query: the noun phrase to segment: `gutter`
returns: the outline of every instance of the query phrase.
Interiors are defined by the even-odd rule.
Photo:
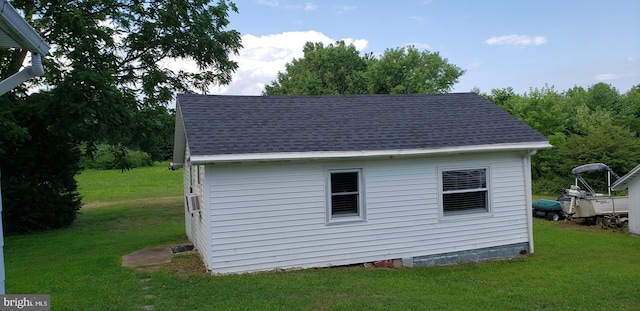
[[[40,54],[47,55],[49,51],[50,47],[48,43],[43,40],[40,36],[24,19],[8,1],[4,0],[0,0],[0,27],[19,45],[7,46],[2,47],[14,47],[28,50],[32,52],[39,52]]]
[[[0,95],[4,94],[31,78],[44,75],[44,69],[42,63],[42,55],[46,56],[49,52],[50,47],[38,34],[18,13],[13,6],[5,0],[1,0],[0,5],[0,29],[14,40],[11,42],[3,42],[2,48],[19,48],[27,50],[31,52],[31,66],[26,67],[17,73],[0,82]]]
[[[539,142],[517,143],[494,144],[470,146],[433,148],[415,149],[385,150],[357,151],[326,151],[304,152],[259,153],[251,154],[231,154],[209,155],[191,155],[189,159],[192,164],[196,165],[212,163],[229,162],[273,161],[290,160],[314,160],[323,159],[377,157],[410,156],[442,155],[483,152],[513,151],[547,149],[553,147],[546,141]],[[182,163],[174,159],[177,168]]]

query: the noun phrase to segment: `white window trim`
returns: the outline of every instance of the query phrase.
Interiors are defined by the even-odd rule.
[[[457,220],[469,218],[480,218],[493,217],[492,175],[490,165],[474,165],[470,166],[453,166],[439,167],[437,175],[438,203],[438,211],[440,220],[448,221],[449,220]],[[479,169],[486,169],[486,177],[487,201],[487,211],[478,211],[460,212],[453,215],[444,215],[444,198],[442,173],[447,171],[474,170]],[[460,192],[458,191],[453,191],[449,193]]]
[[[326,209],[325,213],[326,217],[326,224],[340,224],[366,221],[366,206],[364,181],[365,181],[363,170],[362,168],[325,168]],[[331,173],[347,173],[350,172],[358,172],[358,215],[344,215],[333,217],[331,205],[332,200],[331,183]]]

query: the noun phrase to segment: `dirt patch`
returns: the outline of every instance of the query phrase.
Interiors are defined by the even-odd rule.
[[[592,224],[587,224],[581,219],[574,219],[570,221],[559,221],[555,223],[560,227],[573,228],[594,232],[599,232],[624,233],[628,232],[628,228],[621,228],[614,226],[608,227],[604,227],[599,223],[594,225]]]
[[[135,267],[134,269],[139,272],[164,272],[174,274],[180,277],[186,278],[192,276],[208,276],[210,275],[204,265],[204,263],[200,255],[195,251],[190,251],[188,252],[183,252],[175,254],[171,257],[170,262],[157,265],[143,266]]]
[[[131,267],[152,265],[156,265],[171,262],[171,257],[173,253],[170,247],[158,247],[156,248],[146,249],[129,254],[122,257],[122,266],[127,267]]]
[[[85,204],[83,204],[82,209],[92,209],[97,208],[124,203],[139,202],[139,203],[150,204],[161,203],[174,202],[183,198],[179,196],[177,197],[169,197],[155,198],[136,200],[132,201],[130,200],[124,201],[102,202],[92,202]]]
[[[172,273],[181,277],[198,276],[207,276],[211,274],[207,270],[201,257],[198,252],[192,251],[188,252],[179,253],[173,256],[170,263],[161,265],[160,270],[166,272]]]
[[[137,262],[129,261],[130,266],[136,271],[141,272],[158,272],[156,271],[171,273],[181,277],[186,277],[198,275],[206,276],[210,275],[204,264],[201,256],[191,243],[186,238],[180,240],[175,244],[171,246],[165,246],[143,250],[127,255],[123,257],[123,266],[125,266],[125,257],[134,255],[137,256]],[[144,257],[147,257],[149,261],[145,261]]]

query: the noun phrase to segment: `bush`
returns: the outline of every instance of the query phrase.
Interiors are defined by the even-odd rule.
[[[81,167],[85,169],[91,169],[108,170],[115,169],[126,170],[137,167],[152,166],[153,162],[149,154],[141,151],[133,150],[120,146],[110,146],[105,144],[97,145],[97,150],[94,152],[93,157],[86,155],[82,157],[80,164]]]
[[[53,124],[48,121],[57,119],[46,117],[56,114],[57,110],[41,100],[39,96],[31,96],[29,101],[20,103],[13,114],[21,127],[28,130],[28,136],[20,139],[5,139],[2,143],[4,149],[1,155],[2,173],[3,226],[6,234],[10,234],[68,227],[72,224],[81,205],[81,199],[74,176],[79,172],[78,162],[80,158],[80,153],[75,142],[71,141]]]

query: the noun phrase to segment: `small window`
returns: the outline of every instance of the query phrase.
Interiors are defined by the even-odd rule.
[[[441,171],[442,207],[442,212],[443,216],[449,216],[463,214],[489,212],[489,195],[487,177],[487,168],[481,169],[451,170]]]
[[[361,190],[361,170],[341,170],[339,171],[329,171],[328,178],[328,220],[330,221],[335,219],[356,217],[363,218],[363,200]]]

